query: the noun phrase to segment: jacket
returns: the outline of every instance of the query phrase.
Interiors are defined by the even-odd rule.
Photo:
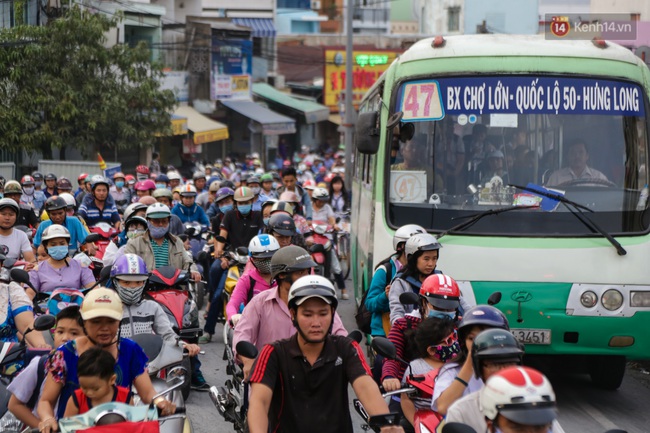
[[[252,295],[254,296],[275,286],[275,282],[273,282],[271,286],[261,275],[255,267],[244,272],[244,273],[239,279],[232,293],[229,301],[226,307],[226,313],[228,320],[234,315],[240,313],[239,309],[243,304],[244,308],[250,300],[249,297],[249,293],[254,280],[253,292]],[[246,265],[251,264],[251,260]]]
[[[371,335],[376,336],[385,336],[383,324],[383,314],[390,311],[389,301],[385,291],[385,287],[390,284],[391,280],[396,274],[396,257],[392,256],[390,261],[378,267],[373,275],[365,302],[365,306],[368,311],[372,313],[371,326]],[[390,279],[387,272],[390,271]]]
[[[144,260],[148,270],[150,271],[156,268],[155,263],[155,259],[151,242],[152,242],[148,230],[143,235],[128,241],[124,249],[124,254],[135,254],[139,256]],[[198,272],[196,265],[192,261],[186,254],[183,242],[177,237],[168,233],[166,236],[169,242],[169,261],[168,265],[176,268]]]
[[[135,335],[142,334],[149,334],[153,333],[163,338],[163,340],[174,345],[183,346],[179,342],[178,335],[174,332],[167,316],[160,305],[154,301],[146,299],[142,299],[139,303],[132,305],[123,305],[123,318],[120,325],[121,336],[127,338],[131,338]]]
[[[113,198],[109,193],[104,203],[104,209],[100,212],[96,205],[94,197],[92,194],[86,194],[83,198],[82,203],[79,208],[78,213],[79,217],[84,219],[89,227],[101,222],[105,222],[111,225],[113,225],[121,220],[121,218],[119,214]]]
[[[195,221],[207,227],[211,224],[205,212],[201,207],[194,203],[190,208],[181,204],[177,204],[171,211],[171,213],[179,217],[183,223]]]

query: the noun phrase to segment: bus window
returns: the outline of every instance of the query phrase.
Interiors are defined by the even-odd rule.
[[[399,137],[399,150],[392,149],[385,169],[389,176],[386,202],[391,226],[398,227],[407,223],[417,223],[433,231],[443,231],[459,223],[457,219],[485,210],[534,201],[539,204],[539,198],[518,187],[542,186],[556,190],[568,198],[593,210],[590,216],[604,229],[613,233],[646,232],[649,228],[647,219],[640,218],[637,211],[647,208],[647,203],[640,203],[642,189],[648,184],[647,163],[646,101],[642,89],[635,84],[591,79],[536,78],[539,83],[558,81],[577,99],[591,97],[591,88],[606,89],[624,99],[604,101],[599,97],[588,103],[542,109],[540,103],[528,110],[518,89],[532,80],[512,77],[448,78],[431,81],[439,86],[440,102],[430,102],[428,114],[421,106],[430,99],[415,96],[423,80],[402,83],[397,92],[395,111],[404,111],[402,122],[389,140]],[[465,230],[469,233],[498,234],[509,235],[574,236],[585,232],[585,227],[563,206],[557,206],[550,212],[540,212],[539,208],[520,211],[512,217],[516,224],[504,224],[510,215],[495,219],[485,218]],[[479,88],[489,89],[482,110],[466,109],[472,98],[459,100],[452,95],[471,95]],[[504,100],[495,101],[497,86]]]

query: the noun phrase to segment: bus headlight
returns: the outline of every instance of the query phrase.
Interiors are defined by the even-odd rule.
[[[618,309],[622,306],[623,302],[623,295],[619,291],[614,289],[611,289],[604,292],[602,296],[601,302],[604,308],[610,311],[614,311]]]
[[[631,307],[650,307],[650,291],[631,291]]]
[[[598,297],[595,292],[591,291],[586,291],[580,296],[580,301],[583,306],[587,308],[592,308],[596,305],[598,301]]]

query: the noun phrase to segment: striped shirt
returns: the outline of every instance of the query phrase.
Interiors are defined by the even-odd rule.
[[[151,244],[154,255],[155,261],[155,268],[157,268],[169,265],[169,242],[166,236],[160,246],[156,241],[152,240]]]
[[[86,221],[86,223],[89,227],[95,225],[100,222],[105,222],[112,225],[120,221],[120,216],[114,203],[106,201],[102,210],[98,209],[93,200],[90,204],[84,200],[84,203],[79,208],[78,215]]]

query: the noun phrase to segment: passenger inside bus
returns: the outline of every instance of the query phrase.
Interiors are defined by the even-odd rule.
[[[609,182],[607,177],[601,172],[592,167],[588,167],[589,157],[589,152],[586,143],[582,140],[575,140],[568,145],[567,150],[567,158],[568,166],[554,172],[548,180],[547,185],[552,186],[557,186],[573,182],[579,180],[592,180]]]
[[[436,133],[435,156],[436,170],[442,172],[445,190],[447,194],[456,194],[464,191],[464,186],[462,177],[465,160],[465,149],[463,143],[455,132],[453,122],[446,122],[442,124],[442,133]]]
[[[427,151],[428,149],[427,145],[428,137],[426,134],[418,134],[411,138],[400,144],[400,152],[397,159],[402,161],[391,165],[391,171],[421,171],[425,172],[427,182],[427,194],[433,193],[435,187],[435,192],[439,192],[443,190],[443,178],[436,170],[435,177],[435,186],[434,184],[434,174],[433,165],[431,162],[432,158]]]
[[[505,156],[503,152],[499,150],[496,150],[487,155],[486,162],[486,169],[482,173],[481,184],[485,184],[491,181],[495,177],[499,177],[502,181],[503,185],[509,184],[509,177],[505,165]]]
[[[472,134],[463,138],[465,146],[465,152],[467,164],[467,183],[472,184],[478,184],[481,179],[481,172],[486,168],[485,161],[486,155],[497,149],[487,138],[487,126],[480,124],[475,124],[472,130]]]

